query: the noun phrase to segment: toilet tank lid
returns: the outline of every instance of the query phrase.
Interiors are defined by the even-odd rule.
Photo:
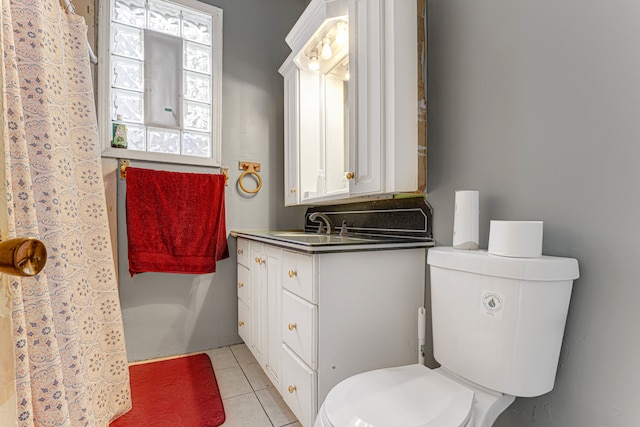
[[[545,256],[534,258],[514,258],[488,254],[486,250],[461,250],[450,247],[435,247],[428,250],[427,262],[430,266],[462,271],[490,276],[509,278],[519,280],[542,281],[556,281],[573,280],[579,277],[578,263],[576,259],[559,257]]]

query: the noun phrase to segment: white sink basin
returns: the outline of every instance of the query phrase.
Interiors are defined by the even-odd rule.
[[[308,245],[338,245],[342,244],[369,243],[375,243],[371,239],[345,235],[331,235],[308,232],[275,231],[266,233],[271,237],[278,240]]]

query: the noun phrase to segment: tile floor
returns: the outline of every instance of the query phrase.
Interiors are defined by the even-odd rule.
[[[239,344],[206,351],[211,360],[223,402],[226,420],[222,427],[301,427],[295,416],[289,409],[274,386],[266,376],[245,344]]]

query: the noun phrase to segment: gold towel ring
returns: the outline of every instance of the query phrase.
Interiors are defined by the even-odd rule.
[[[254,194],[259,192],[262,186],[263,182],[261,177],[258,172],[260,171],[260,163],[248,162],[239,162],[239,169],[244,170],[238,179],[238,183],[241,189],[245,192],[249,194]],[[258,185],[254,190],[250,190],[246,188],[243,184],[243,180],[246,175],[252,175],[256,178]]]

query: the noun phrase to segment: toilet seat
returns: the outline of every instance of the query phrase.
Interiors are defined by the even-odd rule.
[[[345,427],[349,426],[368,427],[421,427],[464,426],[471,417],[474,392],[461,384],[422,365],[411,365],[370,371],[347,378],[332,389],[326,398],[319,415],[323,425]]]

